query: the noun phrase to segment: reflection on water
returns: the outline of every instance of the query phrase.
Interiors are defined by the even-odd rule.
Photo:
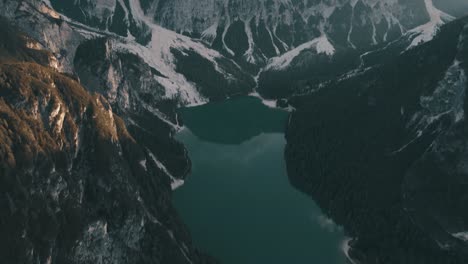
[[[287,116],[285,112],[264,107],[258,99],[246,97],[215,104],[211,104],[199,107],[183,109],[181,113],[187,127],[176,136],[187,146],[193,165],[193,171],[184,185],[174,193],[174,202],[184,221],[188,224],[196,244],[203,250],[227,264],[237,264],[288,263],[345,264],[345,257],[340,248],[344,239],[342,230],[323,215],[312,199],[297,191],[289,184],[283,154],[286,143],[282,132]]]
[[[184,108],[179,111],[183,118],[184,125],[189,128],[191,132],[204,141],[213,142],[224,144],[239,144],[263,133],[283,133],[288,114],[287,112],[280,109],[274,109],[264,106],[258,98],[252,97],[237,97],[228,101],[212,103],[206,105],[188,108]]]

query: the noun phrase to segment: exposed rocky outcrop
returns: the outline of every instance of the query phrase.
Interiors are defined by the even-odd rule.
[[[30,0],[0,2],[3,12],[7,19],[38,40],[41,46],[50,51],[59,71],[66,72],[78,78],[87,90],[101,93],[123,119],[134,137],[145,145],[154,157],[159,161],[162,168],[170,173],[174,181],[183,179],[189,170],[190,165],[182,145],[171,139],[178,127],[178,122],[175,109],[182,106],[205,103],[211,100],[225,99],[233,95],[250,93],[255,85],[254,78],[236,63],[204,45],[189,38],[167,30],[153,24],[140,14],[137,7],[131,6],[137,15],[133,18],[139,23],[147,25],[152,34],[149,44],[143,45],[131,36],[122,36],[101,29],[92,23],[88,26],[73,20],[55,11],[47,2]]]
[[[171,181],[158,160],[131,135],[122,119],[114,113],[107,99],[97,93],[87,91],[75,80],[49,67],[47,58],[53,58],[52,53],[38,49],[39,43],[2,23],[0,27],[3,34],[0,43],[0,179],[0,209],[2,216],[0,220],[0,262],[5,263],[207,263],[214,262],[198,252],[191,243],[189,235],[171,205]]]
[[[200,39],[225,54],[247,62],[259,65],[265,64],[269,58],[274,57],[320,36],[326,36],[338,47],[357,47],[362,48],[393,40],[409,30],[425,23],[430,20],[423,0],[400,1],[392,0],[377,1],[373,0],[326,0],[288,1],[272,0],[252,1],[230,0],[175,1],[153,0],[129,0],[83,1],[67,4],[52,0],[52,4],[56,9],[81,22],[125,36],[132,34],[138,12],[136,7],[140,5],[146,16],[162,26],[183,34]],[[116,26],[116,22],[123,25]]]
[[[293,49],[278,57],[272,58],[259,74],[257,90],[265,97],[274,99],[285,98],[293,95],[304,94],[318,89],[331,80],[346,78],[346,75],[379,64],[384,64],[387,60],[391,60],[399,55],[424,43],[431,40],[439,31],[441,26],[456,18],[438,9],[431,0],[424,0],[422,10],[430,16],[428,21],[414,28],[402,30],[397,33],[388,32],[383,36],[385,40],[381,41],[382,35],[377,34],[372,38],[376,40],[371,46],[365,44],[362,24],[353,25],[353,31],[347,37],[348,41],[354,38],[353,45],[334,47],[327,38],[321,37],[305,43]],[[363,6],[362,2],[358,1],[355,6]],[[392,41],[386,41],[390,33]],[[346,35],[342,32],[341,37]],[[364,16],[360,13],[359,17]]]

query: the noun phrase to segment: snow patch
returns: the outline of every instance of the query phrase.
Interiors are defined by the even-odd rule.
[[[278,108],[277,105],[276,100],[272,100],[264,99],[258,92],[254,92],[248,95],[254,97],[255,97],[260,99],[262,103],[266,106],[270,108]]]
[[[335,51],[334,47],[329,40],[326,35],[322,35],[322,36],[311,41],[303,44],[289,51],[278,57],[272,58],[269,63],[266,67],[267,70],[272,69],[277,70],[281,70],[286,68],[290,65],[294,58],[296,58],[302,51],[310,49],[314,49],[319,54],[325,54],[329,56],[334,55]]]
[[[429,41],[433,39],[433,38],[437,33],[442,25],[449,21],[454,20],[455,18],[441,11],[434,6],[432,0],[425,0],[425,5],[430,17],[430,21],[427,23],[413,29],[408,32],[409,35],[413,35],[415,36],[411,43],[407,49],[408,50],[414,47]]]
[[[147,164],[146,166],[147,161],[148,160],[144,159],[140,161],[140,165],[145,169],[146,172],[147,170]]]
[[[277,46],[276,45],[274,40],[273,35],[271,31],[268,26],[264,27],[266,28],[270,38],[270,40],[275,50],[275,53],[276,55],[280,55],[281,53]]]
[[[118,1],[120,5],[124,10],[125,13],[124,20],[128,22],[129,20],[129,10],[128,10],[126,5],[123,0],[118,0]]]
[[[148,150],[150,156],[153,161],[157,166],[160,169],[167,175],[168,175],[171,180],[171,189],[174,190],[175,190],[180,187],[184,184],[184,180],[176,178],[171,174],[162,162],[160,162],[152,152]]]
[[[354,28],[353,25],[354,20],[355,16],[355,6],[357,2],[357,0],[352,0],[351,2],[352,10],[350,22],[350,25],[349,30],[347,36],[347,41],[350,46],[355,49],[357,47],[352,43],[351,39],[351,36]]]
[[[205,41],[211,45],[216,38],[217,37],[218,21],[201,33],[201,39]]]
[[[318,39],[317,47],[316,45],[317,53],[321,54],[322,53],[332,56],[335,52],[335,49],[326,36],[323,36]]]
[[[176,49],[183,53],[187,50],[193,51],[213,63],[216,70],[227,78],[232,78],[231,75],[220,68],[216,60],[223,57],[220,53],[207,47],[202,43],[194,41],[188,37],[163,28],[155,24],[151,19],[146,17],[142,9],[138,0],[130,0],[130,4],[131,10],[137,20],[149,26],[152,32],[152,38],[150,42],[147,46],[143,46],[129,39],[125,43],[119,42],[115,43],[117,49],[126,50],[139,55],[144,59],[146,63],[153,67],[162,73],[165,77],[156,76],[155,79],[166,88],[166,98],[172,98],[176,96],[181,96],[182,105],[197,105],[205,103],[207,101],[199,92],[195,84],[190,82],[181,74],[176,71],[175,59],[171,49]],[[211,34],[217,29],[217,24],[214,24],[210,30],[204,33],[206,37]]]
[[[351,238],[347,238],[343,241],[342,246],[342,250],[348,260],[351,264],[356,264],[356,262],[350,257],[349,253],[351,249],[350,243],[351,243],[353,239]]]
[[[462,240],[466,242],[468,242],[468,232],[458,232],[460,233],[456,233],[452,234],[452,236],[458,239]]]
[[[254,56],[253,57],[254,49],[254,45],[253,34],[250,25],[250,23],[244,22],[245,31],[246,35],[247,35],[249,48],[248,49],[245,53],[244,56],[246,58],[247,62],[255,64],[256,62],[256,60]]]
[[[225,40],[225,38],[228,30],[230,26],[230,21],[229,6],[228,1],[226,1],[224,6],[226,14],[227,19],[227,23],[225,25],[222,35],[222,41],[223,47],[230,55],[234,56],[236,54],[226,45]]]
[[[184,185],[185,181],[180,179],[172,178],[171,177],[172,182],[171,183],[171,189],[174,190],[175,190]]]
[[[275,38],[279,41],[282,46],[283,46],[284,50],[289,50],[289,46],[280,38],[278,37],[276,33],[277,29],[277,26],[279,25],[275,25],[274,30],[273,28],[272,32]]]

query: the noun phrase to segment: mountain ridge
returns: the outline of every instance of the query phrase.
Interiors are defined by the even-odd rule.
[[[296,110],[291,117],[287,131],[287,142],[286,157],[289,177],[297,188],[312,196],[324,210],[354,238],[349,244],[351,258],[360,263],[461,263],[465,263],[468,257],[463,234],[467,227],[467,219],[460,201],[464,200],[467,193],[463,178],[466,173],[463,166],[466,118],[465,118],[467,78],[467,41],[468,18],[463,18],[444,25],[434,39],[357,74],[325,83],[319,90],[301,95],[293,96],[290,102]]]
[[[450,202],[441,199],[438,203],[424,195],[442,175],[449,178],[448,184],[459,194],[464,191],[444,160],[447,155],[463,156],[464,150],[455,148],[458,139],[463,141],[464,103],[449,94],[464,98],[465,42],[457,49],[455,35],[464,36],[461,19],[442,26],[449,18],[436,9],[430,0],[413,0],[400,5],[397,0],[388,0],[396,9],[372,0],[360,1],[201,1],[113,0],[68,2],[35,0],[17,1],[0,0],[0,14],[25,32],[19,39],[10,27],[1,27],[0,56],[4,94],[1,98],[5,118],[0,120],[4,126],[9,119],[20,124],[13,130],[3,127],[2,145],[15,147],[4,148],[1,155],[9,173],[0,205],[3,212],[19,212],[16,204],[21,202],[28,212],[10,218],[3,228],[17,240],[0,240],[6,250],[11,243],[19,247],[15,254],[2,251],[0,255],[27,263],[33,260],[81,263],[110,260],[119,263],[213,263],[217,262],[198,251],[170,203],[171,192],[182,184],[191,167],[187,152],[182,144],[174,140],[174,135],[183,125],[175,110],[179,107],[200,104],[258,92],[263,96],[289,103],[295,108],[287,128],[288,147],[286,153],[291,180],[297,188],[309,194],[355,238],[348,245],[353,260],[371,263],[376,259],[383,263],[412,263],[411,258],[437,263],[446,259],[455,264],[463,263],[464,224],[454,225],[458,213],[443,208]],[[375,177],[389,184],[388,190],[379,187],[375,191],[362,179],[371,174],[361,173],[356,182],[350,172],[363,172],[357,164],[377,164],[386,168],[400,177]],[[20,172],[27,180],[29,191],[39,195],[37,208],[31,196],[23,197],[23,184],[14,181],[16,160],[32,163],[33,172]],[[407,157],[415,165],[409,169],[384,155],[394,153],[399,160]],[[390,206],[389,210],[362,201],[365,195]],[[426,173],[425,165],[442,172],[429,180],[420,176]],[[179,12],[193,12],[188,6],[196,4],[196,8],[211,7],[202,12],[181,16]],[[376,26],[378,10],[385,12],[388,22]],[[77,145],[74,132],[86,134],[85,145]],[[50,150],[32,143],[34,136],[49,144]],[[465,200],[439,188],[437,195],[450,195],[456,202]],[[372,221],[362,215],[381,216],[389,221]],[[199,21],[204,11],[213,15],[212,20]],[[15,221],[25,223],[27,231],[15,229]],[[399,252],[394,257],[384,252],[385,246]],[[409,253],[394,247],[395,240],[405,246]],[[37,225],[26,220],[30,215],[39,218]],[[407,197],[400,197],[399,185],[404,186]],[[60,240],[80,243],[56,246]],[[361,224],[369,224],[371,231],[366,235]],[[350,169],[345,171],[332,171],[334,165]],[[83,194],[89,203],[82,205],[78,194]],[[40,91],[46,91],[53,96],[44,100]],[[387,228],[393,224],[399,225],[394,234]],[[352,152],[354,147],[375,155]],[[434,210],[426,210],[428,201],[436,205]],[[382,172],[371,165],[368,170],[377,174]],[[439,245],[440,240],[450,246],[447,251]],[[408,73],[413,73],[420,81],[411,81]],[[387,123],[372,114],[375,109]],[[462,157],[456,165],[463,172]],[[350,202],[356,210],[348,210],[346,202]],[[411,115],[416,116],[414,123],[407,122]],[[63,227],[71,227],[70,238]],[[338,2],[340,8],[326,9]],[[311,116],[316,118],[318,124],[309,121]],[[417,212],[412,215],[406,212],[408,208]],[[75,183],[82,178],[87,184]],[[330,177],[319,177],[331,171]],[[388,201],[382,193],[395,200]],[[416,69],[430,69],[421,73]],[[463,208],[461,201],[455,208]]]
[[[4,263],[108,263],[153,263],[157,262],[186,263],[216,263],[212,259],[198,252],[192,245],[189,235],[170,202],[171,192],[171,180],[149,151],[139,145],[126,126],[124,120],[114,113],[110,104],[101,94],[88,92],[78,81],[50,66],[44,55],[53,57],[52,53],[39,49],[39,43],[2,21],[0,25],[0,32],[9,32],[0,41],[0,188],[2,192],[0,203],[1,218],[0,261]]]

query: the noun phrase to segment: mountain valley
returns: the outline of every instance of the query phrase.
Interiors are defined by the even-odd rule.
[[[289,116],[282,128],[274,127],[273,132],[285,132],[284,158],[289,183],[314,201],[326,218],[342,228],[346,237],[344,251],[349,263],[378,264],[460,264],[468,262],[468,216],[465,205],[468,198],[465,107],[468,67],[468,7],[464,2],[431,0],[171,0],[92,0],[70,1],[48,0],[0,0],[0,220],[0,263],[219,263],[212,253],[201,250],[184,223],[189,222],[173,206],[173,192],[180,188],[191,174],[193,164],[185,145],[176,138],[187,127],[196,135],[214,135],[208,140],[200,136],[197,140],[236,145],[262,134],[270,134],[269,118],[245,125],[246,113],[233,106],[228,114],[215,111],[198,125],[180,116],[180,108],[231,103],[239,97],[251,96],[272,108],[281,107]],[[256,114],[265,114],[258,106]]]

